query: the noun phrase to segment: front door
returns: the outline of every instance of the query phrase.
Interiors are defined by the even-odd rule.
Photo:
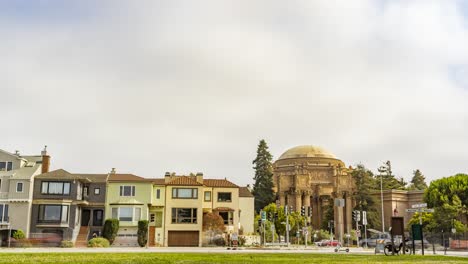
[[[103,210],[94,210],[93,213],[93,224],[91,225],[96,226],[102,226],[103,224]]]
[[[155,246],[155,226],[149,226],[149,246]]]
[[[88,224],[90,220],[90,210],[88,209],[83,209],[82,212],[81,226],[88,226]]]

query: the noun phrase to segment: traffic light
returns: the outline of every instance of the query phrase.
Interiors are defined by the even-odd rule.
[[[301,216],[305,216],[305,206],[302,206],[301,209]]]
[[[361,220],[360,217],[361,219],[360,215],[360,211],[356,210],[355,209],[352,213],[353,220],[357,222],[359,222]]]
[[[291,204],[290,209],[290,213],[293,213],[294,212],[293,207]]]
[[[274,218],[275,220],[278,219],[278,212],[275,212],[274,214]]]
[[[262,229],[261,230],[262,220],[260,219],[259,218],[258,223],[257,231],[260,233]]]
[[[309,206],[308,205],[307,212],[307,216],[310,217],[312,216],[312,208]]]
[[[273,217],[273,216],[272,212],[269,212],[269,220],[272,221]]]

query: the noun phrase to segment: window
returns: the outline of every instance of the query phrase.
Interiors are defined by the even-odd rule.
[[[68,212],[69,206],[67,205],[39,205],[39,222],[49,222],[62,223],[66,223],[68,220]]]
[[[87,197],[88,195],[88,191],[89,187],[88,186],[84,186],[83,189],[83,196]]]
[[[121,221],[137,221],[141,220],[141,215],[142,209],[139,207],[113,207],[111,213],[112,211],[112,217],[113,219],[117,219]]]
[[[119,210],[119,218],[117,218],[121,221],[132,221],[133,219],[133,208],[131,207],[120,207]]]
[[[155,214],[150,214],[150,222],[154,222],[155,220]]]
[[[160,199],[160,189],[157,189],[156,192],[156,199]]]
[[[53,182],[43,181],[41,187],[41,194],[46,194],[69,195],[70,193],[70,182]]]
[[[0,204],[0,222],[8,222],[9,219],[8,214],[9,205],[7,204]]]
[[[12,169],[12,162],[0,162],[0,171],[11,171]]]
[[[231,193],[225,192],[218,192],[218,202],[231,202]]]
[[[100,188],[94,188],[94,193],[95,195],[99,195],[100,193]]]
[[[225,225],[233,225],[233,212],[231,211],[227,211],[229,212],[219,212],[219,214],[223,219]]]
[[[204,200],[208,202],[211,201],[211,191],[205,191],[204,194]]]
[[[173,188],[172,191],[172,198],[185,199],[197,199],[198,197],[198,189],[196,188]]]
[[[120,196],[135,196],[135,186],[120,186]]]
[[[16,192],[23,192],[23,183],[22,182],[18,182],[16,188]]]
[[[197,208],[172,208],[172,223],[197,223]]]

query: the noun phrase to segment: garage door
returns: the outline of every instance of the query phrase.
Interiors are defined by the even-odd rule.
[[[199,231],[168,231],[168,246],[192,247],[198,247],[199,245]]]

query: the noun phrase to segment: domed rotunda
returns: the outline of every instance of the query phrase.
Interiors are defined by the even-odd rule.
[[[283,206],[285,205],[292,206],[295,211],[300,211],[303,205],[307,211],[310,206],[312,213],[311,222],[314,229],[320,228],[324,214],[329,204],[337,198],[336,204],[341,206],[334,206],[335,222],[335,226],[336,234],[341,236],[345,232],[350,232],[352,228],[352,210],[354,203],[351,196],[354,188],[354,183],[350,173],[352,169],[346,167],[345,163],[339,159],[332,153],[320,147],[308,145],[304,145],[291,148],[282,154],[273,164],[274,180],[275,189],[279,203]]]

